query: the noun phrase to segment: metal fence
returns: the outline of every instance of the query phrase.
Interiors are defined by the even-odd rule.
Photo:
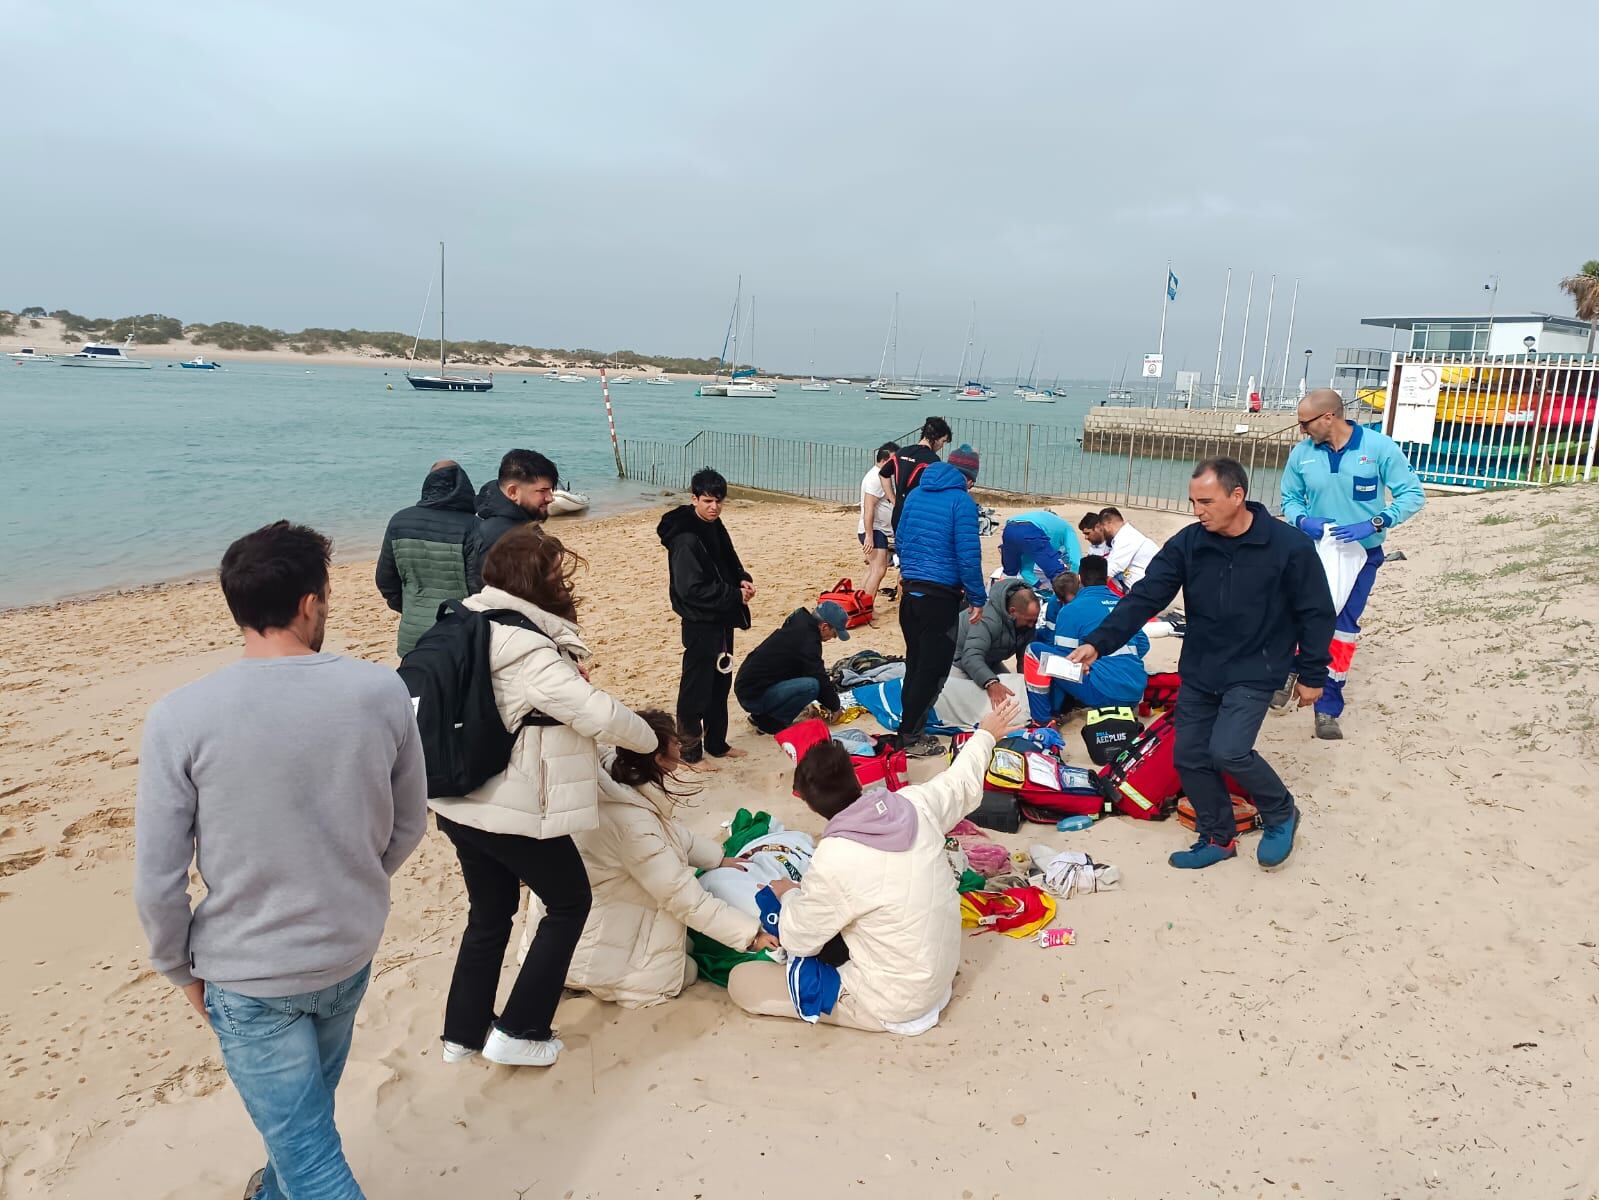
[[[1022,496],[1046,496],[1170,511],[1188,511],[1187,485],[1195,460],[1220,455],[1239,459],[1251,476],[1250,495],[1275,510],[1279,502],[1282,448],[1262,437],[1226,437],[1133,430],[1104,449],[1084,451],[1079,433],[1072,428],[954,418],[950,419],[955,446],[966,442],[979,450],[981,461],[978,489]],[[622,439],[623,472],[630,481],[672,490],[685,490],[694,472],[708,465],[716,468],[734,485],[850,505],[859,501],[861,478],[872,461],[873,446],[840,445],[704,430],[685,444]],[[915,441],[920,435],[919,426],[893,439],[904,445]]]
[[[1538,485],[1595,478],[1599,430],[1599,355],[1534,355],[1500,356],[1417,352],[1393,354],[1386,395],[1382,397],[1384,431],[1401,443],[1424,482],[1480,489],[1529,484]]]

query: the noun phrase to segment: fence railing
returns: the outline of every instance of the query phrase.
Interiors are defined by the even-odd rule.
[[[1595,478],[1599,433],[1599,355],[1533,355],[1499,356],[1418,352],[1393,355],[1386,392],[1382,398],[1384,431],[1400,443],[1423,481],[1478,489],[1530,484],[1538,485]]]
[[[1250,496],[1277,509],[1284,449],[1260,436],[1229,437],[1132,429],[1100,450],[1084,451],[1079,433],[1071,428],[986,421],[957,417],[950,419],[955,442],[973,445],[981,455],[978,489],[1024,496],[1075,498],[1088,503],[1187,511],[1187,485],[1195,460],[1215,455],[1236,458],[1251,475]],[[843,445],[704,430],[686,443],[622,439],[623,472],[630,481],[666,489],[686,490],[695,471],[713,465],[731,484],[847,505],[858,503],[862,477],[872,462],[874,446]],[[920,436],[913,428],[894,440],[907,445]]]

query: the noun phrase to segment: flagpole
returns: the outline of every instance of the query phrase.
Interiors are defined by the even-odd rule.
[[[1221,377],[1223,349],[1232,270],[1230,266],[1227,270],[1226,283],[1224,290],[1224,301],[1222,310],[1215,369],[1213,376],[1212,403],[1213,408],[1217,407]]]
[[[1269,341],[1275,290],[1275,273],[1271,279],[1263,342],[1260,379],[1260,388],[1263,395],[1266,388],[1267,359],[1269,351]]]
[[[1252,293],[1254,272],[1251,270],[1246,297],[1246,308],[1243,327],[1243,339],[1241,343],[1235,389],[1234,403],[1236,404],[1242,395],[1244,359],[1247,349],[1247,338],[1252,300]]]
[[[1300,281],[1296,276],[1292,298],[1287,334],[1283,359],[1283,367],[1279,390],[1281,396],[1286,396],[1286,379],[1289,357],[1292,352],[1292,335],[1297,305],[1297,296]]]
[[[1171,264],[1169,259],[1167,265],[1167,276],[1163,281],[1162,290],[1163,300],[1159,335],[1157,346],[1157,356],[1163,356],[1164,335],[1166,320],[1171,288]],[[1163,357],[1162,358],[1161,369],[1162,375],[1156,377],[1155,392],[1152,407],[1158,406],[1161,382],[1164,372]]]

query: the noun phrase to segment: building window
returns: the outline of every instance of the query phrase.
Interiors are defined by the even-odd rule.
[[[1417,324],[1412,327],[1411,350],[1437,353],[1486,353],[1488,346],[1488,327],[1486,323],[1455,323]]]

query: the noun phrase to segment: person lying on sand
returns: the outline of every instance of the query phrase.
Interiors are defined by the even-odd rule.
[[[819,1021],[849,1028],[914,1036],[934,1026],[950,999],[961,947],[959,894],[944,853],[946,832],[981,803],[984,776],[997,739],[1026,722],[1021,707],[1011,699],[988,713],[948,770],[929,782],[891,792],[877,787],[863,795],[845,747],[830,740],[810,749],[795,768],[795,788],[811,811],[828,820],[802,884],[776,883],[770,887],[780,900],[779,937],[789,955],[817,956],[830,939],[841,934],[850,958],[838,971],[839,995]],[[729,997],[751,1015],[797,1017],[785,965],[749,961],[734,968],[728,980]]]

